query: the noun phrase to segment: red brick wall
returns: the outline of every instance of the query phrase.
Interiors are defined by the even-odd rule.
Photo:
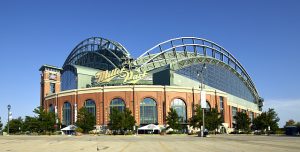
[[[40,90],[41,94],[41,98],[40,105],[45,107],[46,106],[44,102],[44,98],[48,95],[49,95],[50,91],[50,83],[55,83],[55,93],[59,93],[60,91],[60,89],[61,77],[59,72],[55,72],[57,76],[56,79],[57,80],[51,80],[49,79],[50,71],[44,70],[46,71],[42,71],[41,78],[41,86]]]
[[[89,100],[89,99],[94,101],[96,106],[96,123],[98,124],[102,123],[102,117],[101,117],[103,112],[103,108],[101,108],[102,102],[101,103],[102,99],[101,96],[103,95],[99,93],[91,93],[87,94],[81,94],[77,95],[77,106],[78,110],[84,106],[85,101]]]
[[[223,98],[224,106],[224,122],[230,124],[231,122],[231,115],[230,114],[231,112],[230,109],[231,111],[230,106],[227,106],[227,98]]]
[[[69,101],[72,106],[72,123],[74,123],[74,106],[77,102],[77,108],[79,109],[84,106],[84,102],[89,99],[94,100],[96,105],[96,123],[99,125],[106,125],[109,121],[109,107],[111,100],[115,98],[119,98],[123,99],[126,105],[126,108],[129,108],[132,112],[135,118],[138,126],[140,119],[140,112],[139,114],[140,106],[140,102],[145,98],[151,98],[155,100],[157,105],[157,115],[159,124],[165,124],[165,119],[169,110],[171,106],[172,101],[177,98],[181,99],[185,102],[186,106],[187,115],[187,119],[191,118],[193,114],[193,108],[196,104],[200,104],[200,96],[199,92],[184,92],[166,91],[168,92],[160,91],[135,91],[133,94],[133,91],[114,91],[110,92],[102,92],[94,93],[78,94],[74,91],[74,95],[63,96],[58,98],[57,104],[56,103],[56,99],[54,98],[46,101],[45,108],[47,108],[51,103],[58,106],[58,116],[61,121],[62,119],[62,109],[64,102]],[[230,124],[231,120],[231,111],[230,106],[227,105],[227,100],[224,96],[224,118],[225,122]],[[207,94],[206,99],[210,104],[212,108],[217,104],[219,111],[219,96],[217,96],[217,101],[215,95]]]

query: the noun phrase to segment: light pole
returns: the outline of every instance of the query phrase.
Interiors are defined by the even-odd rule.
[[[200,71],[197,72],[197,76],[199,77],[200,75],[201,79],[201,83],[200,87],[201,91],[200,92],[200,96],[202,111],[202,122],[203,124],[201,130],[201,137],[204,137],[205,121],[205,111],[206,105],[205,107],[206,101],[206,94],[203,90],[203,73],[206,68],[206,64],[204,63]]]
[[[9,135],[9,120],[10,122],[9,118],[10,120],[9,116],[10,118],[10,113],[11,105],[9,105],[7,106],[8,110],[8,122],[7,127],[8,125],[7,130],[7,135]]]

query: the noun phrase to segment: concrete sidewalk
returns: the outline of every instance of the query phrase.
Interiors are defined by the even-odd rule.
[[[264,136],[242,135],[213,135],[208,138],[203,138],[194,136],[182,135],[165,135],[167,136],[151,135],[125,136],[92,136],[88,135],[80,136],[10,136],[0,136],[0,151],[7,152],[7,151],[16,152],[22,151],[23,152],[38,152],[42,151],[49,152],[58,152],[62,151],[66,152],[87,151],[111,151],[122,151],[138,152],[142,151],[151,152],[169,152],[178,151],[217,152],[221,151],[235,152],[248,151],[246,152],[270,151],[274,152],[285,151],[300,151],[300,137],[274,136]]]

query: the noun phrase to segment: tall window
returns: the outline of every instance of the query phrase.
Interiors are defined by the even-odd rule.
[[[222,96],[219,97],[220,101],[220,111],[223,111],[224,107],[224,100]]]
[[[171,103],[171,109],[172,107],[175,111],[176,110],[177,113],[180,118],[180,122],[182,123],[186,123],[186,105],[183,100],[179,99],[174,99]]]
[[[50,104],[49,107],[49,112],[55,112],[55,109],[53,104]]]
[[[125,102],[120,98],[116,98],[112,100],[110,104],[110,113],[112,113],[112,109],[115,108],[120,111],[124,111],[125,109]]]
[[[232,123],[235,124],[236,121],[234,117],[235,116],[237,115],[237,107],[232,107],[232,121],[233,119]]]
[[[85,101],[84,106],[87,110],[87,111],[91,113],[96,117],[96,106],[94,100],[89,99]]]
[[[254,118],[254,113],[253,112],[249,112],[249,117],[251,121],[252,123]]]
[[[156,124],[158,122],[157,119],[157,108],[156,101],[151,98],[145,98],[140,104],[140,124]]]
[[[62,124],[67,126],[71,124],[71,117],[72,119],[71,111],[71,104],[69,102],[65,102],[63,106],[63,120]]]
[[[50,83],[50,91],[51,95],[53,93],[55,93],[55,83]]]
[[[221,96],[219,97],[220,101],[219,99],[220,103],[220,112],[222,119],[223,123],[224,121],[224,98]]]

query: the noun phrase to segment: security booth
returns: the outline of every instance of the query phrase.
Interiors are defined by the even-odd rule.
[[[299,132],[297,127],[295,126],[286,126],[285,129],[285,134],[289,136],[296,136]]]

